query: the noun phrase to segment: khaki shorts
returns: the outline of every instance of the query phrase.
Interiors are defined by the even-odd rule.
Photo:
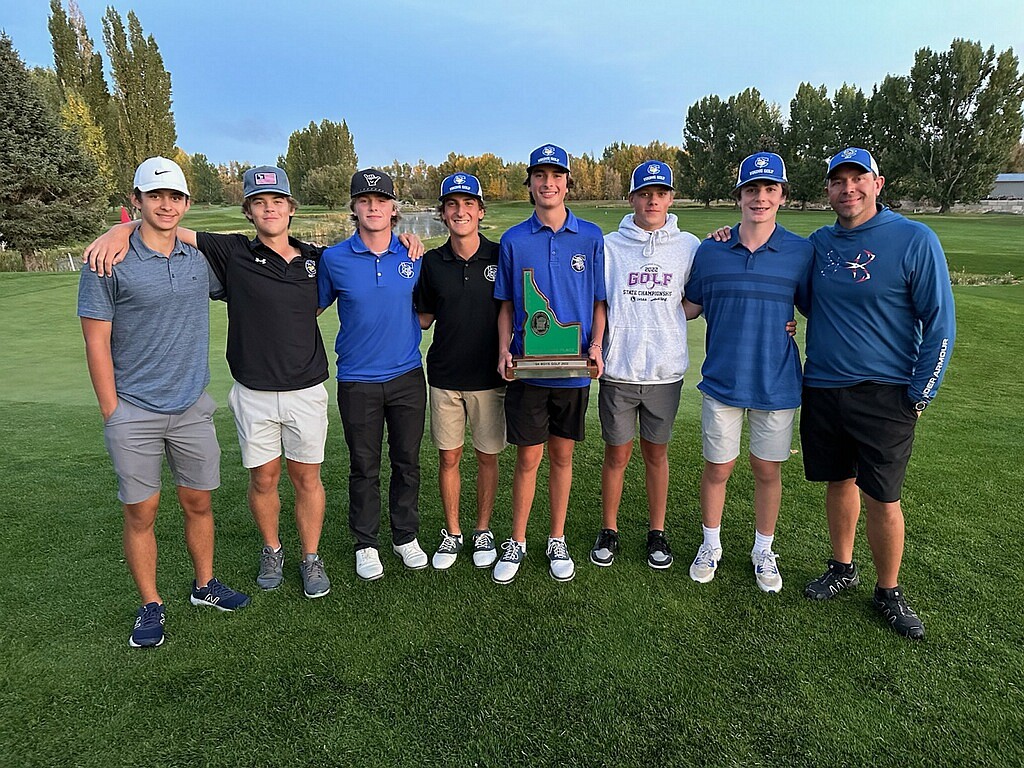
[[[228,403],[235,420],[244,467],[250,469],[261,466],[280,457],[283,447],[285,458],[296,462],[308,464],[322,464],[328,427],[328,393],[323,383],[301,390],[279,392],[252,390],[236,382],[229,393]]]
[[[160,492],[162,463],[165,455],[177,486],[204,491],[216,489],[220,483],[219,467],[221,454],[212,418],[217,406],[209,395],[203,392],[197,401],[181,414],[161,414],[147,410],[120,398],[116,408],[104,425],[104,439],[119,482],[118,499],[125,504],[137,504]]]
[[[778,462],[786,461],[791,455],[792,435],[796,409],[765,411],[736,407],[724,404],[704,394],[701,419],[704,459],[710,463],[723,464],[735,460],[739,455],[743,419],[745,414],[750,428],[750,453],[757,458],[767,461]]]
[[[475,391],[458,391],[429,387],[431,426],[431,439],[439,450],[454,450],[464,445],[467,420],[471,426],[473,447],[482,454],[499,454],[506,444],[504,404],[505,387]]]

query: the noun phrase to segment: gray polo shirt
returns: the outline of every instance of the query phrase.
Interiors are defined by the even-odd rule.
[[[111,344],[116,390],[119,397],[149,411],[170,414],[182,413],[196,402],[209,382],[209,295],[219,290],[219,284],[212,287],[207,261],[199,251],[177,240],[170,258],[147,248],[137,230],[130,236],[130,249],[124,261],[114,267],[112,277],[101,277],[84,266],[80,276],[77,316],[112,322]]]

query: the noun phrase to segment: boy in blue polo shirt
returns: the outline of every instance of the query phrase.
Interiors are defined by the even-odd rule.
[[[356,231],[350,238],[323,251],[318,276],[320,312],[337,301],[340,324],[335,347],[337,353],[338,403],[350,456],[349,493],[349,523],[356,542],[356,574],[366,581],[384,576],[378,550],[381,505],[379,476],[385,423],[388,431],[388,449],[391,471],[388,503],[394,551],[408,569],[424,569],[429,561],[416,539],[419,527],[418,495],[420,478],[419,450],[424,428],[426,389],[420,354],[421,329],[413,303],[413,291],[420,272],[420,261],[413,261],[392,230],[400,215],[391,177],[373,168],[355,172],[351,181],[351,208]]]
[[[783,159],[774,153],[760,152],[743,159],[733,194],[742,209],[738,233],[728,244],[705,239],[698,250],[685,292],[687,314],[703,311],[707,323],[706,356],[702,371],[702,431],[705,462],[700,491],[704,539],[690,568],[690,577],[701,584],[712,581],[722,555],[720,534],[727,482],[738,458],[744,415],[750,426],[750,463],[754,477],[755,539],[751,554],[756,582],[763,592],[779,592],[783,583],[772,547],[781,498],[781,463],[789,458],[794,418],[801,396],[801,367],[796,343],[784,328],[793,318],[794,304],[806,311],[813,250],[810,243],[777,225],[776,215],[789,191]]]
[[[212,418],[216,405],[205,390],[210,378],[208,359],[211,280],[203,254],[176,238],[177,224],[190,206],[187,183],[178,164],[157,156],[144,161],[135,172],[132,201],[141,214],[141,226],[131,235],[127,257],[106,277],[82,267],[78,301],[89,372],[104,422],[104,439],[120,483],[118,495],[124,509],[124,556],[144,604],[138,609],[129,642],[132,647],[156,647],[164,642],[165,607],[156,585],[157,551],[155,524],[160,498],[162,461],[166,455],[183,511],[186,540],[195,574],[190,602],[228,612],[246,606],[250,599],[213,578],[214,526],[210,492],[219,485],[220,451]]]
[[[505,408],[508,443],[518,446],[512,493],[513,517],[511,537],[503,545],[503,553],[491,576],[496,583],[511,583],[526,555],[526,528],[536,488],[536,475],[547,442],[549,450],[550,535],[547,548],[551,576],[560,581],[572,580],[576,571],[563,537],[572,477],[572,456],[575,443],[584,439],[590,378],[514,379],[510,376],[513,355],[523,355],[525,316],[523,270],[533,268],[533,277],[560,324],[581,323],[581,351],[596,363],[599,376],[603,369],[600,345],[605,326],[605,304],[603,233],[595,224],[577,219],[564,203],[572,182],[566,150],[548,143],[532,151],[526,181],[535,213],[527,220],[509,229],[501,238],[494,296],[503,302],[498,316],[498,371],[508,381]]]

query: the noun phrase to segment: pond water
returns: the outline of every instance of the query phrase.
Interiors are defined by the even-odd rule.
[[[299,225],[293,228],[292,233],[297,238],[324,245],[334,244],[348,238],[353,232],[353,228],[346,217],[339,216],[324,221],[311,224]],[[432,211],[404,212],[395,229],[395,233],[413,232],[423,240],[433,237],[443,236],[447,234],[446,228],[439,220],[435,219]]]
[[[425,211],[421,212],[411,212],[403,214],[395,229],[396,235],[405,232],[411,232],[423,239],[445,235],[447,231],[443,223],[436,219],[434,211]]]

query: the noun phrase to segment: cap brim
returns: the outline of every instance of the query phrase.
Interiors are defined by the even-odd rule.
[[[674,186],[663,182],[657,181],[650,181],[637,186],[630,190],[631,193],[638,191],[641,189],[654,186],[662,187],[670,190],[675,191]]]
[[[834,172],[844,165],[851,165],[876,175],[877,171],[868,165],[856,160],[844,160],[841,162],[837,163],[829,168],[826,178],[830,178],[833,172]]]
[[[393,200],[397,200],[397,196],[392,193],[380,188],[368,188],[353,192],[350,193],[350,197],[355,197],[368,194],[378,194]]]
[[[190,194],[187,189],[183,189],[178,186],[160,181],[159,181],[135,187],[141,192],[146,192],[164,189],[180,193],[190,197]]]

